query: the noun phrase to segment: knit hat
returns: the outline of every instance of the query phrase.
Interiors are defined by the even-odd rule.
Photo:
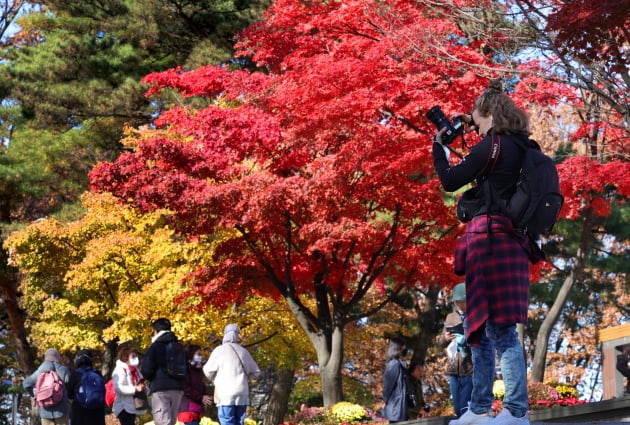
[[[452,295],[452,301],[465,301],[466,299],[466,292],[465,283],[460,283],[453,288]]]
[[[224,330],[223,343],[231,343],[240,342],[240,338],[239,335],[240,331],[237,325],[235,324],[229,324],[225,326]]]
[[[47,349],[44,356],[44,360],[59,363],[61,363],[61,358],[60,354],[57,349],[52,348],[48,348],[50,349]]]

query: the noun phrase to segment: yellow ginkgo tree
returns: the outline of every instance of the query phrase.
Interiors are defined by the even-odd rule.
[[[245,343],[254,347],[254,353],[261,364],[269,363],[283,368],[297,366],[302,359],[312,357],[298,324],[285,306],[267,298],[252,296],[224,311],[206,306],[201,309],[195,297],[180,297],[186,289],[186,276],[201,264],[209,268],[214,264],[215,244],[232,236],[228,230],[200,240],[185,240],[169,227],[169,212],[162,210],[144,214],[124,205],[108,194],[84,194],[83,199],[85,214],[81,219],[71,223],[63,223],[53,219],[41,220],[12,235],[6,242],[12,261],[22,273],[22,307],[27,311],[31,342],[41,351],[51,346],[69,354],[78,348],[104,349],[107,342],[130,342],[142,349],[150,344],[150,322],[159,317],[167,317],[172,321],[174,331],[184,343],[197,343],[208,353],[220,340],[225,323],[237,323],[241,328]]]

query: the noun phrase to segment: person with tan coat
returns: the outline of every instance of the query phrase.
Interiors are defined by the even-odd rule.
[[[448,359],[447,373],[449,376],[449,385],[455,413],[459,418],[465,412],[471,399],[472,387],[472,378],[473,368],[471,351],[464,337],[464,322],[466,310],[466,292],[465,283],[460,283],[453,288],[452,299],[454,306],[454,311],[447,315],[444,325],[444,329],[439,338],[439,343],[442,347],[446,347]]]

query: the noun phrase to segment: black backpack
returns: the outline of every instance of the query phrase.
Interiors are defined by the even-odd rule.
[[[558,172],[555,164],[552,159],[543,153],[536,142],[532,140],[532,145],[526,145],[516,138],[516,143],[524,152],[520,174],[516,184],[516,189],[510,199],[503,201],[502,207],[516,228],[536,237],[551,231],[558,217],[564,199],[560,192]],[[495,143],[500,144],[500,136]]]
[[[187,366],[186,353],[184,347],[176,341],[171,341],[166,344],[166,371],[172,378],[185,378],[187,370]]]

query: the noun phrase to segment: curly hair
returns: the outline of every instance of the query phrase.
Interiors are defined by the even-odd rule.
[[[529,119],[526,113],[514,103],[512,99],[503,92],[502,84],[500,80],[491,80],[488,88],[476,99],[473,109],[477,111],[481,116],[485,117],[492,116],[493,128],[494,132],[500,134],[523,134],[527,136],[531,134],[529,127]]]

